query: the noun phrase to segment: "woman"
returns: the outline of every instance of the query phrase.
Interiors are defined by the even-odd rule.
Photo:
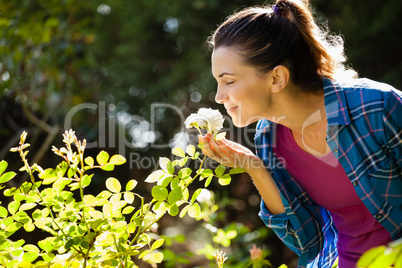
[[[209,134],[198,139],[204,144],[203,153],[227,166],[242,167],[248,172],[262,197],[260,217],[284,242],[288,247],[300,255],[298,267],[330,267],[339,255],[339,267],[344,268],[354,267],[361,254],[371,248],[400,238],[402,234],[402,159],[401,155],[402,139],[402,94],[390,86],[365,79],[354,79],[355,71],[344,69],[343,44],[340,38],[328,35],[318,28],[307,5],[294,1],[278,0],[273,7],[257,7],[245,9],[227,18],[214,33],[210,40],[212,48],[212,72],[218,83],[216,101],[224,105],[236,126],[242,127],[258,121],[255,139],[256,155],[240,145],[225,139],[216,142]]]

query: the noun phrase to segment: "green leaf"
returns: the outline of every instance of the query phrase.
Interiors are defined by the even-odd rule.
[[[94,164],[94,159],[90,156],[86,157],[84,160],[85,164],[87,164],[87,165],[92,167]]]
[[[86,173],[82,179],[81,184],[82,189],[83,188],[85,188],[90,185],[91,181],[91,177],[92,178],[94,174],[88,175]]]
[[[167,175],[169,176],[164,176],[163,179],[158,181],[158,185],[160,185],[164,187],[167,187],[172,180],[173,179],[173,175]]]
[[[194,203],[193,206],[192,204],[188,211],[188,215],[193,218],[195,218],[199,217],[201,211],[200,207],[198,203]]]
[[[203,189],[197,189],[194,193],[193,195],[190,203],[193,204],[198,196],[199,196],[202,190]]]
[[[194,146],[190,144],[190,145],[187,146],[186,151],[188,155],[193,156],[194,156],[195,151],[195,147]]]
[[[162,246],[164,242],[164,239],[160,239],[156,240],[153,244],[152,243],[151,250],[154,250]]]
[[[191,175],[192,171],[191,169],[186,167],[187,168],[182,168],[178,173],[178,177],[181,178],[185,178],[187,176]]]
[[[391,267],[392,263],[393,265],[398,256],[398,252],[389,248],[383,252],[383,253],[376,257],[374,261],[371,263],[369,267],[372,268],[376,268]]]
[[[370,266],[373,262],[378,256],[383,254],[387,248],[383,245],[376,247],[370,249],[363,254],[358,261],[356,265],[358,267],[366,267]]]
[[[5,241],[1,244],[0,245],[0,250],[5,249],[3,250],[9,251],[11,248],[11,242],[7,240]]]
[[[16,176],[16,173],[11,171],[9,172],[8,172],[4,174],[0,177],[0,183],[4,183],[7,182],[12,179]]]
[[[151,253],[151,254],[150,258],[149,258],[152,263],[161,263],[163,260],[163,254],[162,252],[159,252],[155,253]]]
[[[205,182],[205,187],[208,187],[210,184],[212,180],[213,176],[214,175],[210,175]]]
[[[177,148],[172,149],[172,154],[180,157],[185,157],[185,154],[183,149],[179,147],[175,147]]]
[[[126,185],[126,191],[130,191],[134,189],[138,183],[136,180],[133,179],[129,181],[128,182]]]
[[[38,204],[35,203],[25,203],[21,205],[19,210],[22,211],[29,210],[33,208]]]
[[[109,163],[113,164],[114,165],[121,165],[125,163],[126,163],[126,158],[121,155],[117,154],[115,155],[113,155],[110,159]]]
[[[0,175],[5,171],[8,165],[8,163],[4,160],[3,159],[0,163]]]
[[[96,205],[96,201],[97,201],[95,197],[93,195],[87,194],[89,195],[84,195],[83,202],[86,205],[94,207]]]
[[[33,220],[37,220],[41,218],[42,216],[42,211],[38,209],[36,209],[32,214],[32,216]]]
[[[168,190],[164,187],[157,185],[153,187],[151,193],[153,197],[154,198],[158,201],[165,201],[168,196]]]
[[[241,168],[232,168],[229,172],[230,175],[242,173],[246,172],[245,169]]]
[[[99,165],[103,166],[104,165],[108,162],[109,158],[109,154],[105,151],[102,150],[96,157],[96,159]]]
[[[164,173],[163,170],[157,170],[153,172],[146,178],[145,182],[150,183],[156,182],[157,181],[165,175],[165,171]]]
[[[63,179],[58,179],[53,183],[52,188],[58,193],[59,193],[63,190],[65,186],[71,183],[71,179],[65,178],[61,178]]]
[[[90,211],[88,214],[93,218],[95,219],[99,219],[103,218],[103,216],[102,212],[95,210],[94,211]]]
[[[76,173],[77,172],[77,168],[76,167],[72,167],[68,169],[68,173],[67,174],[68,178],[72,178]]]
[[[175,169],[173,164],[170,160],[167,164],[167,170],[169,174],[174,174]]]
[[[16,257],[20,256],[23,251],[22,249],[16,249],[18,250],[13,250],[12,249],[11,254]]]
[[[18,201],[22,201],[26,199],[26,195],[21,193],[18,193],[14,195],[14,200]]]
[[[52,253],[46,253],[48,254],[43,254],[41,255],[44,261],[48,263],[50,263],[55,257],[56,256]]]
[[[35,230],[35,225],[32,223],[25,223],[27,224],[23,224],[25,225],[23,226],[26,232],[31,232]]]
[[[220,177],[224,174],[225,170],[225,166],[221,165],[220,165],[215,169],[215,173],[217,177]]]
[[[7,189],[4,190],[4,196],[5,196],[9,197],[14,195],[15,194],[17,189],[14,187]]]
[[[2,218],[6,218],[8,216],[8,212],[6,208],[5,210],[5,208],[0,206],[0,217]]]
[[[13,201],[9,203],[8,206],[8,210],[11,214],[15,214],[18,210],[18,207],[19,209],[21,203],[18,201]]]
[[[107,165],[103,165],[101,168],[101,169],[106,171],[110,171],[114,170],[114,167],[116,167],[112,164],[105,164]]]
[[[32,183],[30,182],[25,182],[20,186],[20,190],[21,190],[23,194],[27,194],[30,190],[32,186]]]
[[[146,250],[144,251],[139,255],[138,259],[140,259],[147,255],[147,254],[151,252],[150,250]]]
[[[218,183],[223,186],[229,185],[231,181],[231,176],[229,174],[225,174],[225,175],[218,179]]]
[[[106,180],[106,186],[108,190],[115,193],[119,193],[121,190],[121,185],[119,181],[115,178],[111,177]]]
[[[132,204],[134,201],[134,194],[131,192],[125,192],[124,194],[124,198],[125,202],[130,203],[128,204]]]
[[[211,175],[213,175],[213,173],[211,169],[205,169],[201,172],[200,176],[204,178],[207,177]]]
[[[12,242],[12,246],[15,250],[16,249],[22,246],[25,242],[23,239],[19,239],[21,240],[18,240],[14,242]]]
[[[226,237],[229,239],[234,239],[237,235],[237,231],[235,230],[228,230],[230,231],[226,232]]]
[[[7,232],[13,233],[20,229],[23,225],[22,223],[17,222],[13,222],[13,223],[7,226],[5,230]]]
[[[161,169],[165,172],[167,172],[167,163],[170,162],[169,158],[165,157],[160,157],[159,160],[159,165]]]
[[[127,206],[123,209],[122,214],[129,214],[133,212],[135,208],[131,206]]]
[[[33,261],[34,261],[38,258],[39,254],[39,252],[27,252],[29,253],[25,253],[22,257],[22,260],[29,263],[33,263]]]
[[[173,204],[180,200],[181,199],[183,195],[182,196],[182,191],[181,187],[177,187],[175,188],[169,193],[168,198],[168,202],[169,204]]]
[[[173,217],[177,215],[179,211],[179,209],[177,205],[178,204],[173,204],[169,209],[168,214],[169,212],[169,215],[173,216]]]

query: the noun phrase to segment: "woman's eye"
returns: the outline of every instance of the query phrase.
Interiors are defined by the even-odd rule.
[[[233,81],[229,81],[231,82],[226,82],[227,85],[233,84],[235,82]]]

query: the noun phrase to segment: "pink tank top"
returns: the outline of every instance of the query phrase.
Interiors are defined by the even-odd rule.
[[[315,202],[329,211],[338,230],[338,239],[337,246],[339,257],[339,268],[354,268],[359,257],[366,251],[371,248],[379,245],[386,244],[392,240],[389,233],[386,230],[372,215],[365,206],[356,193],[353,186],[342,167],[334,155],[330,153],[322,157],[313,156],[300,148],[295,141],[290,130],[282,125],[278,125],[277,130],[277,142],[278,146],[274,147],[274,151],[281,162],[289,173],[303,188],[307,193]]]

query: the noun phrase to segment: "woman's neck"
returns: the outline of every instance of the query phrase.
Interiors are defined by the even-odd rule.
[[[311,137],[317,136],[321,136],[323,131],[326,133],[327,124],[325,108],[324,94],[311,94],[303,93],[295,94],[293,90],[296,90],[287,87],[280,92],[275,94],[273,101],[273,109],[274,115],[270,118],[275,122],[283,125],[290,129],[294,132]]]

